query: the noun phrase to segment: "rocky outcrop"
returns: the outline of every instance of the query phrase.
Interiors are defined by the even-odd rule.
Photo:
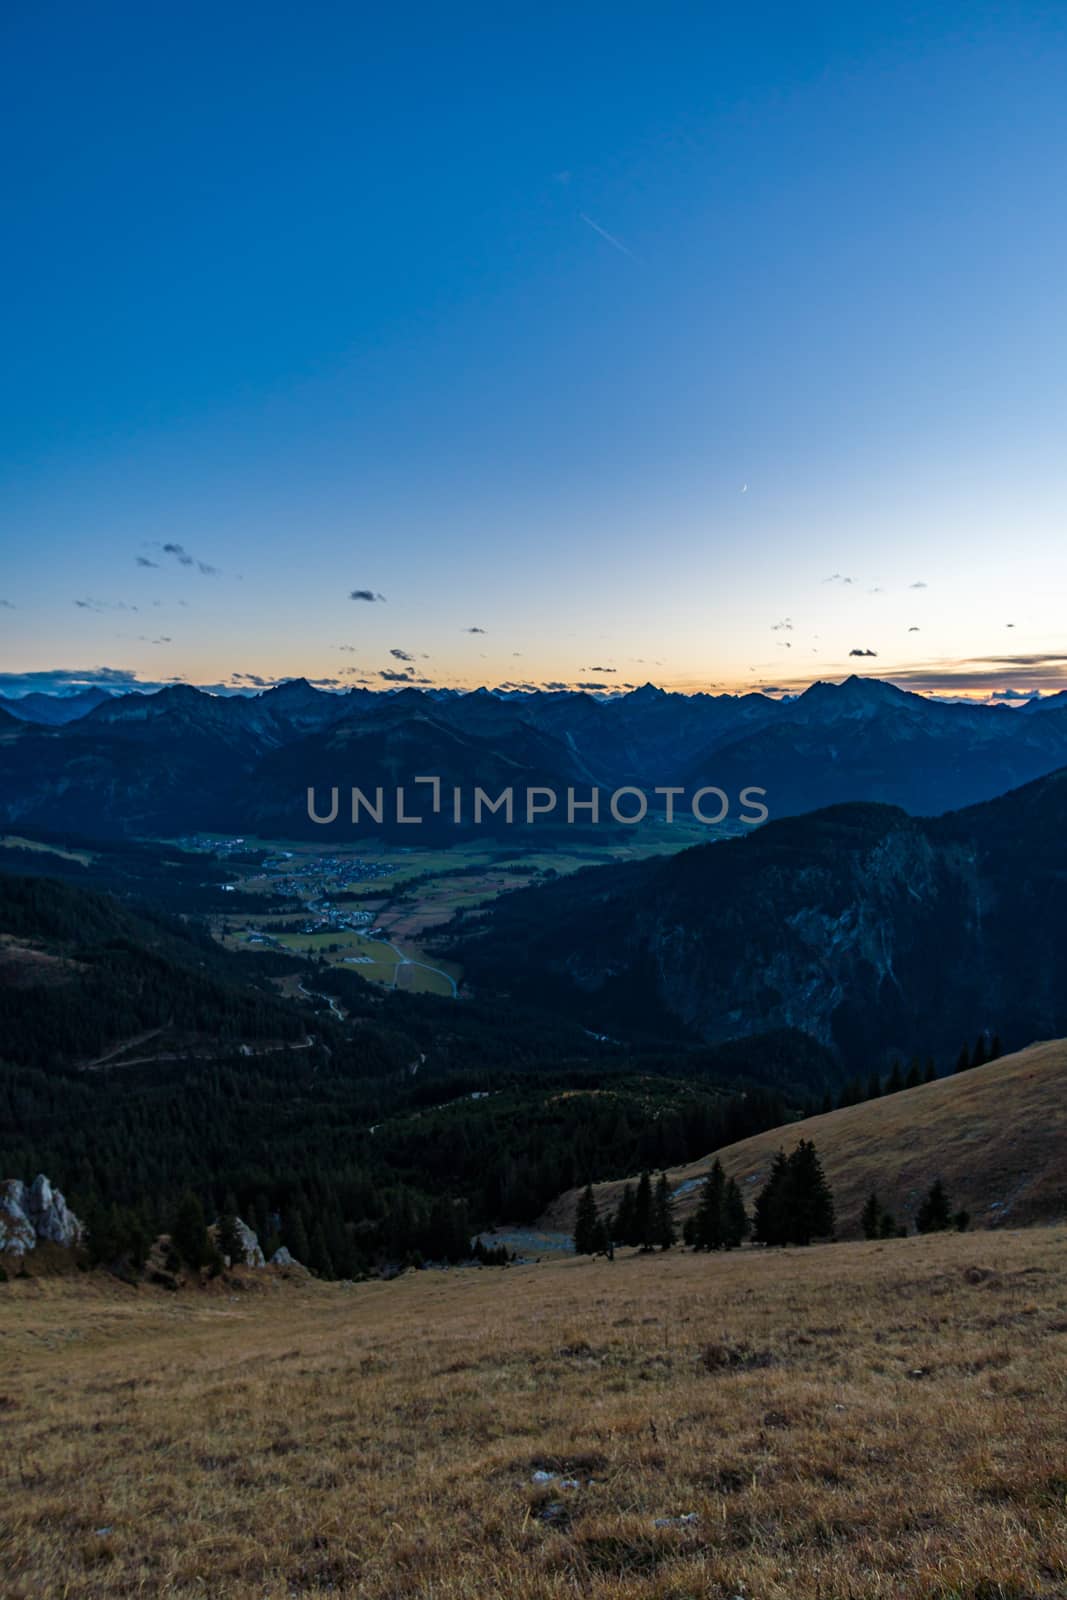
[[[84,1234],[83,1224],[70,1210],[62,1193],[53,1187],[45,1175],[39,1174],[30,1186],[17,1179],[0,1182],[0,1252],[22,1255],[36,1248],[38,1242],[49,1242],[69,1249],[81,1244]]]
[[[271,1265],[280,1266],[289,1266],[296,1265],[295,1259],[291,1254],[287,1247],[283,1245],[278,1248],[273,1254],[271,1258]]]
[[[266,1260],[256,1232],[239,1217],[234,1217],[234,1227],[240,1243],[242,1254],[238,1264],[258,1268],[265,1267]],[[217,1245],[221,1223],[217,1221],[209,1228],[209,1233]],[[228,1255],[224,1258],[228,1266],[233,1264]]]

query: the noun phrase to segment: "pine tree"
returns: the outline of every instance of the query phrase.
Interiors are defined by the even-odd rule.
[[[904,1087],[909,1089],[919,1086],[922,1080],[921,1066],[917,1056],[912,1058],[907,1075],[904,1082]]]
[[[202,1204],[198,1197],[187,1190],[180,1204],[170,1231],[172,1246],[185,1265],[195,1271],[208,1264],[213,1254],[207,1231]]]
[[[595,1254],[599,1222],[593,1186],[589,1182],[579,1198],[576,1213],[574,1233],[574,1248],[577,1255]]]
[[[612,1230],[614,1241],[627,1246],[635,1241],[635,1197],[632,1185],[627,1183],[624,1188],[614,1220]]]
[[[958,1073],[969,1070],[971,1063],[969,1049],[966,1041],[961,1048],[954,1070]]]
[[[216,1229],[216,1246],[223,1257],[228,1258],[231,1266],[245,1263],[245,1251],[237,1226],[237,1217],[233,1211],[225,1211],[219,1219]]]
[[[984,1030],[977,1037],[972,1055],[971,1066],[976,1067],[985,1064],[988,1059],[986,1037]]]
[[[937,1077],[936,1065],[932,1056],[928,1056],[926,1062],[924,1077],[924,1082],[929,1083],[936,1081]]]
[[[654,1209],[650,1173],[646,1169],[640,1176],[634,1204],[633,1242],[643,1250],[650,1250],[654,1243]]]
[[[749,1232],[750,1226],[741,1191],[735,1179],[731,1178],[727,1182],[723,1203],[723,1236],[725,1247],[731,1249],[740,1247]]]
[[[895,1059],[886,1085],[885,1094],[890,1095],[898,1092],[904,1087],[904,1083],[900,1061]]]
[[[696,1249],[711,1250],[722,1248],[724,1241],[724,1220],[725,1178],[720,1159],[716,1158],[705,1179],[701,1192],[694,1221],[693,1244]]]
[[[885,1239],[896,1237],[899,1232],[906,1232],[906,1230],[898,1230],[894,1216],[886,1210],[880,1217],[878,1232],[878,1238]]]
[[[665,1250],[670,1249],[676,1241],[676,1234],[673,1217],[673,1200],[665,1172],[661,1174],[656,1186],[654,1201],[654,1227],[655,1243]]]
[[[992,1062],[1000,1058],[1002,1051],[1002,1046],[999,1034],[994,1033],[990,1045],[988,1056],[988,1060]]]
[[[868,1079],[867,1092],[867,1099],[872,1100],[880,1097],[882,1092],[881,1079],[877,1071],[872,1071]]]
[[[882,1213],[876,1192],[872,1190],[863,1208],[861,1215],[861,1225],[865,1239],[872,1240],[879,1237],[882,1219]]]
[[[942,1181],[939,1177],[934,1182],[918,1210],[916,1217],[916,1225],[919,1232],[923,1234],[944,1230],[948,1228],[951,1218],[951,1206]]]
[[[767,1245],[785,1244],[784,1196],[788,1167],[784,1151],[780,1149],[775,1156],[768,1179],[756,1199],[753,1227],[753,1238],[755,1242]]]
[[[789,1159],[787,1183],[788,1227],[789,1243],[806,1246],[814,1238],[832,1235],[834,1226],[834,1206],[832,1196],[813,1142],[802,1139]]]

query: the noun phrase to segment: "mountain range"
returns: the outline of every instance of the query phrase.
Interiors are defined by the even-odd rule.
[[[327,802],[331,786],[392,789],[426,773],[469,791],[477,784],[493,795],[507,785],[614,789],[629,784],[651,792],[656,786],[719,787],[734,799],[746,785],[763,788],[771,817],[791,816],[847,800],[896,804],[912,815],[934,815],[994,797],[1067,764],[1067,701],[1055,696],[1022,709],[932,701],[875,679],[851,678],[840,684],[818,683],[791,701],[760,694],[683,696],[649,686],[606,700],[573,691],[504,697],[485,690],[452,695],[422,691],[329,693],[296,679],[254,696],[217,696],[183,685],[111,697],[87,690],[96,703],[76,717],[67,712],[81,697],[32,696],[0,706],[0,823],[79,829],[104,836],[171,834],[199,829],[320,838],[325,831],[306,816],[309,785]],[[422,838],[463,838],[464,832],[442,816]],[[345,805],[332,832],[352,834]]]
[[[561,880],[504,896],[453,934],[453,951],[475,992],[514,1004],[535,997],[602,1035],[666,1037],[672,1024],[685,1037],[716,1043],[781,1028],[798,1029],[831,1049],[849,1072],[883,1068],[891,1059],[933,1056],[943,1071],[950,1067],[963,1040],[997,1033],[1008,1047],[1067,1033],[1067,928],[1061,911],[1067,876],[1067,775],[1067,768],[1000,798],[937,818],[915,818],[899,807],[854,803],[769,823],[747,836],[644,861],[585,869]]]

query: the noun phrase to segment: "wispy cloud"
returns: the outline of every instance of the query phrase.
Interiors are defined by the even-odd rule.
[[[192,555],[182,544],[175,542],[166,542],[161,545],[163,553],[172,557],[181,565],[185,567],[195,567],[202,575],[214,576],[219,574],[219,569],[212,565]]]
[[[382,594],[368,589],[357,589],[350,591],[349,598],[354,601],[370,603],[385,602],[386,597]]]
[[[466,633],[480,635],[485,634],[486,630],[480,627],[472,626],[464,630]]]
[[[392,648],[389,653],[394,658],[403,662],[412,662],[417,658],[405,650],[398,648]]]
[[[850,657],[854,657],[873,658],[877,657],[878,652],[871,649],[852,648],[849,652]]]

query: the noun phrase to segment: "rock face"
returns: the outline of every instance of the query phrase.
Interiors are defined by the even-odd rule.
[[[70,1249],[80,1244],[84,1235],[84,1225],[69,1209],[62,1193],[54,1188],[46,1176],[40,1173],[29,1187],[19,1180],[8,1180],[0,1184],[0,1251],[20,1255],[34,1249],[39,1241],[51,1242]]]
[[[256,1267],[262,1267],[266,1264],[264,1254],[255,1231],[241,1219],[236,1218],[236,1229],[244,1250],[244,1263],[249,1266]]]
[[[295,1259],[291,1254],[287,1247],[283,1245],[278,1248],[271,1257],[271,1264],[279,1266],[288,1266],[295,1265]]]
[[[242,1260],[240,1264],[257,1268],[264,1267],[266,1263],[264,1254],[255,1231],[239,1217],[234,1217],[234,1225],[242,1250]],[[209,1229],[210,1236],[218,1243],[220,1224],[217,1220]],[[232,1264],[228,1255],[226,1261],[228,1265]]]

